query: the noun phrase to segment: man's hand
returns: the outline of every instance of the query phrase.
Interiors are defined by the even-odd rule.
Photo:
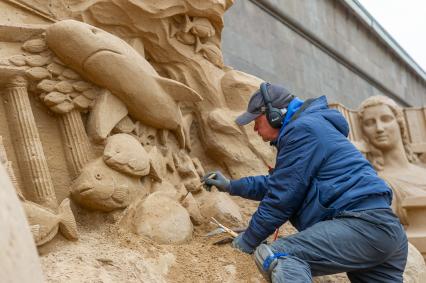
[[[202,180],[208,188],[207,190],[210,190],[211,186],[213,186],[217,187],[219,191],[225,192],[229,192],[230,184],[230,180],[225,177],[220,171],[216,171],[214,172],[210,172],[205,175],[202,179]]]
[[[244,241],[243,237],[244,233],[245,232],[241,233],[233,240],[232,245],[235,248],[245,253],[252,254],[254,250],[255,249],[251,247]]]

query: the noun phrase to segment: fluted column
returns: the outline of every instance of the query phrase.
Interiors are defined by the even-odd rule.
[[[56,209],[58,206],[51,176],[43,150],[41,141],[35,121],[28,96],[27,87],[27,82],[25,77],[17,76],[12,78],[6,86],[4,93],[6,97],[7,105],[5,105],[8,122],[12,133],[19,166],[22,171],[23,181],[25,185],[25,189],[34,197],[33,201],[40,204],[51,208]]]
[[[67,158],[69,163],[73,174],[73,177],[77,177],[80,173],[82,169],[87,162],[92,159],[91,156],[90,143],[85,130],[82,120],[81,115],[79,111],[74,109],[69,112],[59,115],[60,126],[62,134],[65,143]]]

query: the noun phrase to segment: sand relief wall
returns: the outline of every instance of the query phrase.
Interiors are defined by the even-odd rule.
[[[57,200],[58,191],[72,199],[79,207],[105,212],[124,209],[120,224],[130,231],[150,237],[160,243],[180,243],[190,241],[194,226],[206,224],[212,216],[227,225],[242,226],[242,217],[238,206],[225,193],[204,191],[199,180],[204,174],[203,164],[210,164],[228,171],[234,177],[265,171],[268,165],[273,165],[273,152],[247,129],[237,127],[233,121],[259,83],[259,79],[223,66],[220,48],[220,31],[223,26],[222,15],[233,2],[215,1],[195,4],[187,1],[168,1],[161,5],[146,1],[137,5],[128,0],[115,3],[93,1],[88,7],[74,6],[76,18],[110,30],[123,38],[96,27],[79,21],[65,20],[49,25],[8,25],[3,28],[10,32],[18,30],[25,32],[25,36],[3,39],[3,43],[12,45],[12,51],[1,55],[0,67],[5,129],[1,133],[6,141],[4,150],[14,161],[9,174],[18,176],[15,187],[25,208],[37,246],[48,242],[59,232],[72,241],[79,237],[69,198]],[[59,130],[60,139],[41,137],[37,117],[39,112],[46,112]],[[64,173],[71,182],[65,187],[55,188],[52,178]],[[62,143],[63,152],[57,156],[49,151],[52,143]],[[63,169],[53,167],[51,159],[65,158]],[[122,22],[113,22],[117,15]]]
[[[348,121],[351,129],[349,138],[360,151],[364,153],[378,173],[390,186],[393,191],[393,199],[392,208],[406,228],[409,241],[426,257],[426,226],[424,220],[426,216],[426,129],[426,108],[401,108],[390,98],[383,96],[374,96],[363,101],[357,110],[350,110],[339,104],[335,104],[331,106],[342,112]]]

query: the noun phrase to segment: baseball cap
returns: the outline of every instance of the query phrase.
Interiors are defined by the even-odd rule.
[[[247,111],[242,114],[236,118],[235,122],[239,125],[246,125],[248,124],[264,113],[265,113],[266,107],[265,100],[259,88],[251,97],[247,107]],[[266,86],[268,90],[269,97],[271,104],[274,108],[283,109],[287,108],[289,104],[293,99],[294,97],[284,86],[273,84],[268,83]]]

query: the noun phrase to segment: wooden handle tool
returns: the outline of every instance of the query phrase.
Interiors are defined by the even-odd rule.
[[[206,178],[208,179],[212,179],[212,178],[216,177],[216,173],[213,173]],[[199,186],[201,189],[203,188],[205,184],[205,180],[203,180]],[[207,191],[211,191],[211,186],[207,187],[209,188],[206,187],[206,189]]]
[[[229,228],[228,228],[220,223],[213,217],[211,217],[211,218],[213,222],[214,223],[219,227],[223,229],[223,230],[229,234],[234,238],[235,238],[239,235],[238,234]]]
[[[211,179],[216,177],[216,173],[213,173],[207,177],[207,179]],[[204,179],[201,183],[201,185],[204,185],[205,184],[205,180]]]

